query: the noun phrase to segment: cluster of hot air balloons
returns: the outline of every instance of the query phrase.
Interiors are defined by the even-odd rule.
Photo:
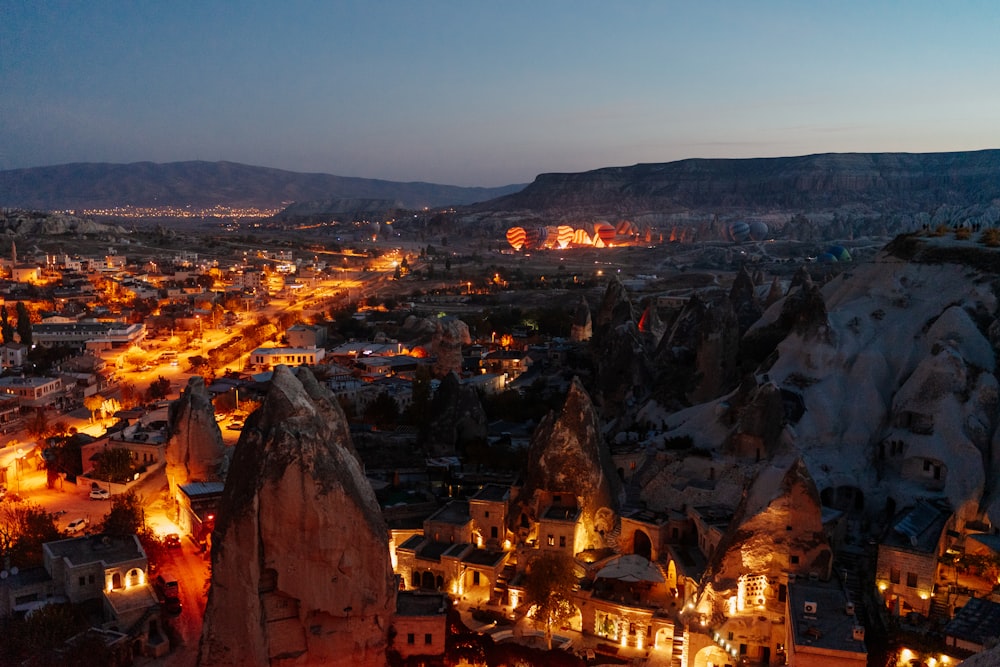
[[[749,222],[741,221],[732,223],[728,228],[728,239],[735,242],[760,241],[767,239],[769,228],[765,222],[758,220],[754,220]]]
[[[848,250],[844,247],[840,245],[832,245],[817,257],[818,261],[825,262],[849,262],[853,260]]]
[[[639,228],[630,221],[623,221],[615,225],[605,222],[588,223],[580,226],[561,225],[554,227],[525,227],[517,226],[509,228],[506,233],[506,239],[512,248],[516,250],[527,249],[554,248],[558,249],[576,246],[605,247],[628,245],[637,241],[639,236]]]

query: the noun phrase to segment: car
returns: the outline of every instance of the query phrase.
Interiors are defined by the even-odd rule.
[[[181,548],[181,543],[179,535],[175,533],[170,533],[164,537],[164,546],[168,548]]]
[[[92,488],[90,492],[89,496],[91,500],[106,500],[110,499],[110,494],[109,489],[97,487],[99,488]]]
[[[67,525],[66,531],[71,534],[81,532],[86,528],[88,522],[86,518],[81,517],[70,521]]]
[[[227,424],[227,429],[237,431],[243,430],[244,424],[242,421],[234,421]]]

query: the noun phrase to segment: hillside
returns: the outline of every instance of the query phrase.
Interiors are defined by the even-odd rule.
[[[302,173],[228,162],[191,161],[160,164],[149,162],[125,164],[83,163],[0,171],[0,207],[39,209],[107,208],[127,205],[145,207],[168,206],[251,206],[277,208],[298,201],[341,199],[381,199],[393,201],[400,208],[417,208],[469,204],[511,193],[524,186],[515,185],[492,188],[463,187],[417,182],[406,183],[314,173]]]
[[[664,228],[683,223],[695,230],[692,241],[718,237],[709,227],[714,219],[760,218],[778,230],[793,217],[803,215],[822,224],[835,221],[840,236],[866,235],[873,226],[877,235],[892,235],[928,224],[963,222],[992,224],[1000,219],[1000,149],[970,152],[913,154],[903,153],[820,154],[796,157],[741,159],[691,159],[666,163],[604,168],[586,172],[542,174],[521,191],[469,207],[462,212],[470,220],[500,225],[522,220],[540,220],[544,224],[569,221],[630,219],[638,224]]]

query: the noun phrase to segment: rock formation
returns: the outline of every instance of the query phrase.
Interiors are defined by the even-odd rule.
[[[571,329],[570,339],[575,342],[582,342],[590,340],[593,334],[592,327],[592,320],[589,306],[585,298],[582,298],[574,313]]]
[[[221,502],[212,547],[212,577],[199,655],[199,665],[384,665],[390,623],[395,606],[395,583],[389,560],[388,535],[377,501],[351,445],[346,420],[336,401],[305,368],[293,370],[281,365],[275,369],[270,388],[260,408],[249,417],[237,445]]]
[[[515,531],[522,512],[535,522],[550,504],[580,508],[582,515],[576,538],[578,550],[604,546],[604,533],[613,527],[613,517],[617,514],[619,483],[611,462],[609,450],[600,433],[597,417],[589,396],[578,379],[574,377],[560,413],[551,412],[544,418],[533,434],[529,450],[524,485],[514,502],[510,515],[511,526]],[[561,497],[557,503],[554,499],[555,495]]]
[[[172,497],[178,485],[186,484],[191,481],[210,481],[220,479],[225,457],[225,445],[215,415],[211,398],[203,379],[199,376],[192,376],[177,401],[171,402],[168,414],[170,437],[165,450],[166,472]]]
[[[742,575],[766,575],[772,579],[788,572],[827,579],[831,574],[833,554],[822,523],[822,509],[817,488],[806,467],[800,459],[792,462],[778,460],[760,471],[748,489],[712,559],[705,580],[710,582],[715,595],[727,597],[734,592]]]
[[[468,327],[463,321],[452,317],[438,318],[436,329],[431,342],[431,349],[436,358],[433,367],[434,377],[443,378],[450,372],[461,373],[463,360],[461,347],[472,343]]]
[[[429,456],[452,456],[465,451],[466,446],[485,443],[487,436],[487,418],[475,388],[460,385],[458,377],[455,373],[449,373],[441,382],[435,393],[430,412],[433,417],[428,428],[428,434],[425,440],[425,450]]]

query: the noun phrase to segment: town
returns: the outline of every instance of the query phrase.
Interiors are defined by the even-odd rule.
[[[805,458],[781,444],[817,409],[804,397],[819,379],[790,374],[779,386],[765,374],[738,376],[705,314],[696,367],[682,354],[670,358],[677,386],[658,388],[627,348],[646,345],[661,355],[676,353],[692,312],[719,298],[743,307],[792,303],[815,287],[803,268],[748,255],[750,245],[716,244],[692,259],[679,259],[690,249],[546,249],[536,257],[477,239],[394,237],[364,226],[345,241],[279,248],[193,237],[168,249],[135,239],[88,255],[31,249],[13,241],[4,261],[0,400],[3,561],[0,601],[6,636],[28,639],[47,625],[77,630],[51,649],[72,662],[88,652],[108,664],[196,664],[210,664],[226,642],[223,621],[210,628],[209,582],[223,575],[214,539],[234,536],[227,487],[251,465],[237,453],[301,416],[273,406],[310,404],[325,417],[318,433],[350,454],[338,467],[358,471],[369,489],[356,494],[359,524],[378,522],[362,558],[299,565],[299,577],[346,571],[343,614],[362,617],[381,592],[360,593],[365,570],[389,564],[390,632],[365,646],[397,664],[491,664],[508,650],[528,664],[771,665],[955,664],[990,645],[1000,624],[1000,537],[984,512],[955,507],[945,492],[951,463],[914,444],[936,428],[933,416],[908,407],[896,425],[904,435],[879,442],[878,472],[920,487],[916,502],[872,510],[859,483],[846,477],[820,485]],[[274,622],[283,575],[258,585],[269,613],[270,656],[314,651],[294,612]],[[702,402],[737,427],[731,434],[712,434],[696,411]],[[340,505],[311,510],[284,499],[291,516],[351,512]],[[671,278],[652,276],[649,259],[670,252]],[[10,639],[4,659],[25,659],[29,645]],[[643,383],[653,387],[662,410],[638,400]],[[695,439],[717,437],[721,450],[704,449]],[[362,529],[336,538],[367,544]],[[369,492],[377,504],[375,518],[364,511]],[[46,612],[67,604],[77,611],[62,616]],[[291,559],[291,548],[262,560]],[[858,244],[854,259],[876,253]],[[798,324],[813,315],[805,302]],[[705,257],[724,257],[707,270]]]

